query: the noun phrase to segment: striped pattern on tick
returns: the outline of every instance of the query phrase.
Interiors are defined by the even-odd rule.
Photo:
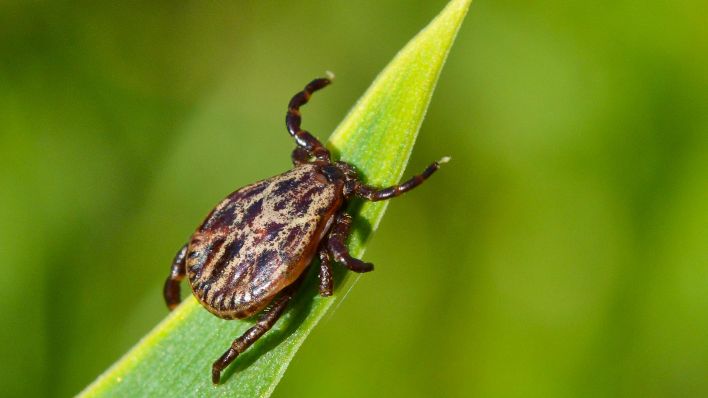
[[[256,313],[268,305],[276,294],[296,280],[311,261],[317,247],[309,242],[318,242],[331,223],[332,217],[343,201],[342,185],[329,183],[314,164],[302,164],[285,173],[245,187],[231,194],[216,207],[194,234],[188,246],[186,262],[187,277],[195,295],[211,313],[226,319],[243,318]]]

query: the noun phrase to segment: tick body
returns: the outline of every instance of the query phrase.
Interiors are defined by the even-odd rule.
[[[344,210],[346,202],[356,196],[372,201],[389,199],[416,187],[436,171],[446,158],[427,167],[424,172],[399,185],[380,189],[362,184],[353,166],[343,162],[331,160],[329,151],[310,133],[300,129],[300,106],[306,104],[312,93],[330,84],[330,78],[320,78],[312,81],[290,101],[286,118],[287,129],[295,139],[297,146],[292,154],[294,168],[284,173],[241,188],[228,196],[215,207],[176,256],[164,287],[164,297],[169,309],[173,309],[180,302],[180,282],[186,275],[194,295],[208,311],[223,319],[242,319],[261,313],[256,324],[233,342],[231,346],[212,366],[212,382],[218,385],[222,370],[274,325],[297,290],[308,266],[316,255],[320,257],[319,288],[321,296],[332,295],[332,259],[355,272],[373,271],[373,265],[351,257],[345,244],[351,224],[351,217]]]

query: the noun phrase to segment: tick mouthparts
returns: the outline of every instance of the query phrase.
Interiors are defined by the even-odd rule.
[[[449,156],[445,156],[436,162],[439,164],[443,164],[448,163],[451,159],[451,157]]]

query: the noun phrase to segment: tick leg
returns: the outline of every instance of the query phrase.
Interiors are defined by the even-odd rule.
[[[356,195],[364,198],[370,201],[376,201],[389,199],[400,195],[416,187],[422,183],[436,171],[438,170],[441,164],[447,163],[450,159],[449,157],[445,157],[432,163],[420,174],[413,177],[401,184],[385,188],[378,188],[372,187],[362,184],[357,184],[355,188]]]
[[[320,263],[320,267],[318,275],[319,283],[319,294],[323,297],[331,296],[333,291],[333,279],[331,261],[329,250],[326,244],[321,244],[319,251]]]
[[[218,359],[213,363],[212,370],[212,380],[213,384],[220,384],[221,371],[234,361],[239,354],[243,352],[249,347],[272,327],[282,315],[299,284],[296,281],[295,284],[280,296],[271,304],[270,309],[262,313],[257,323],[246,331],[243,335],[234,340],[230,348]]]
[[[185,244],[177,253],[173,260],[170,273],[164,284],[163,295],[168,308],[172,311],[180,302],[180,282],[185,277],[186,269],[185,264],[187,248],[188,244]]]
[[[304,148],[300,147],[296,147],[293,151],[291,157],[293,164],[296,165],[301,164],[308,163],[310,159],[310,155],[308,151]]]
[[[307,103],[314,92],[323,88],[331,83],[332,76],[325,78],[320,78],[312,80],[304,89],[293,96],[289,103],[288,110],[286,116],[286,126],[289,132],[295,139],[298,146],[303,148],[310,154],[319,160],[330,161],[330,156],[329,151],[313,136],[308,132],[301,129],[301,116],[299,108]]]
[[[328,248],[334,257],[336,261],[341,263],[352,271],[360,273],[372,271],[374,267],[371,263],[364,262],[358,259],[351,257],[345,243],[350,233],[352,219],[350,215],[344,212],[340,212],[337,216],[335,222],[330,231],[327,242]]]

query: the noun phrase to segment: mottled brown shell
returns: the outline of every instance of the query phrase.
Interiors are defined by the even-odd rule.
[[[230,319],[247,317],[260,311],[270,303],[276,294],[296,280],[306,268],[312,259],[322,238],[329,228],[335,212],[343,204],[342,182],[330,183],[314,164],[302,164],[287,172],[245,187],[231,194],[219,203],[193,235],[188,245],[186,269],[189,282],[196,297],[209,311],[222,318]]]

